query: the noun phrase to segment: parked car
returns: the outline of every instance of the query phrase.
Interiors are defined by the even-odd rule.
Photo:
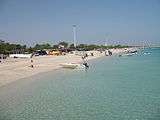
[[[52,50],[46,55],[61,55],[62,53],[62,51],[58,50]]]
[[[43,55],[41,56],[46,55],[47,55],[47,52],[43,50],[38,50],[35,52],[35,56],[38,56]]]

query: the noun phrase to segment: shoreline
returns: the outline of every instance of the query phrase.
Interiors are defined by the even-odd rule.
[[[43,73],[55,70],[63,67],[58,64],[63,63],[70,63],[74,62],[78,63],[83,61],[81,57],[83,56],[79,56],[72,54],[68,54],[64,56],[39,56],[31,58],[8,58],[1,63],[0,66],[0,88],[9,84],[13,83],[22,79],[26,79],[33,76]],[[102,53],[101,53],[98,51],[94,51],[94,56],[89,56],[84,60],[87,61],[88,61],[103,57],[104,56],[105,56],[104,52]],[[125,50],[123,49],[114,49],[116,50],[112,50],[113,54],[119,53],[121,52],[125,52]],[[33,68],[29,67],[32,64],[35,66]],[[33,63],[30,61],[33,60]]]

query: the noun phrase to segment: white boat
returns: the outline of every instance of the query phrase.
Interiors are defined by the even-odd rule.
[[[67,68],[74,69],[85,68],[89,67],[87,63],[64,63],[60,64],[62,67]]]
[[[132,56],[134,54],[128,53],[127,54],[123,54],[119,55],[119,57]]]
[[[144,54],[151,54],[149,52],[145,52]]]

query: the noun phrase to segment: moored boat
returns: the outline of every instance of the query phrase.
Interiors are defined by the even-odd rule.
[[[151,54],[148,52],[144,52],[144,54]]]
[[[64,63],[60,64],[62,67],[67,68],[74,69],[85,68],[89,67],[87,63]]]
[[[134,54],[137,54],[139,52],[136,50],[131,50],[126,53]]]
[[[123,54],[119,55],[119,57],[132,56],[134,54],[128,53],[127,54]]]

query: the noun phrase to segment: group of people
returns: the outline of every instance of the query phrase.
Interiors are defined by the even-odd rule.
[[[89,56],[85,53],[82,57],[83,60]]]
[[[2,60],[7,58],[7,55],[0,54],[0,62],[1,64]]]
[[[82,57],[83,60],[88,57],[88,54],[86,53],[84,53]],[[93,53],[90,53],[91,56],[94,56]]]
[[[106,50],[108,51],[105,51],[105,56],[109,56],[113,54],[112,53],[110,50]]]

